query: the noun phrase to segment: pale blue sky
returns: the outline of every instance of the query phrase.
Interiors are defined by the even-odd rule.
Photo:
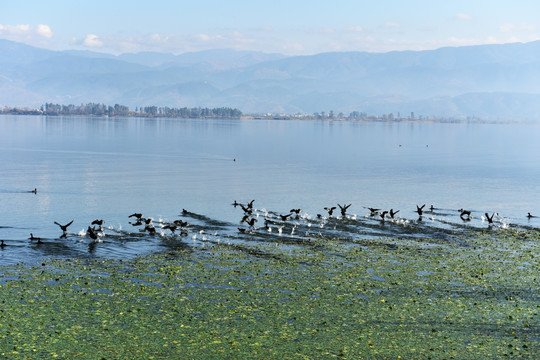
[[[540,0],[452,0],[438,1],[416,0],[339,0],[329,1],[307,0],[202,0],[190,1],[156,0],[145,2],[121,0],[69,0],[0,0],[0,38],[12,40],[50,49],[84,49],[117,54],[127,52],[152,51],[179,53],[218,48],[228,48],[300,55],[334,51],[358,51],[385,52],[395,50],[421,50],[452,46],[532,41],[540,39]]]

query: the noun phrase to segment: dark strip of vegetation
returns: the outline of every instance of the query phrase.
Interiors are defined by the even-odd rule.
[[[117,104],[113,106],[97,103],[92,103],[77,105],[63,105],[50,103],[46,103],[38,109],[22,108],[17,107],[0,109],[0,114],[21,115],[39,115],[58,116],[62,115],[75,116],[110,116],[133,117],[161,117],[184,118],[237,118],[242,116],[242,112],[235,108],[226,107],[212,108],[204,108],[200,107],[192,108],[182,108],[160,107],[155,106],[137,107],[134,112],[126,106]]]

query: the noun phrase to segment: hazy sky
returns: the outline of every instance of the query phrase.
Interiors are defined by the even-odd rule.
[[[69,0],[0,0],[0,38],[12,40],[50,49],[83,49],[113,53],[152,51],[179,53],[217,48],[229,48],[299,55],[335,51],[358,51],[385,52],[393,50],[419,50],[443,47],[493,43],[526,42],[540,39],[540,1],[536,0],[347,0],[322,1],[318,0],[196,0],[189,1],[173,0],[134,1],[130,0]]]

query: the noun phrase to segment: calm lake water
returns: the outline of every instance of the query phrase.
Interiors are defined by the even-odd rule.
[[[456,231],[488,228],[483,213],[497,213],[493,231],[506,227],[540,228],[540,218],[527,219],[527,213],[540,214],[540,124],[474,124],[253,120],[199,120],[116,118],[0,116],[0,237],[8,246],[0,250],[0,263],[36,262],[48,257],[128,258],[178,247],[201,246],[214,242],[242,243],[260,241],[294,244],[319,234],[352,240],[382,236],[449,238]],[[154,219],[157,236],[141,231],[143,227],[131,225],[129,215],[137,211]],[[241,208],[232,206],[234,200],[244,204],[255,199],[253,217],[258,219],[253,229],[240,221],[244,214]],[[105,219],[100,243],[95,243],[85,232],[94,219]],[[369,216],[368,207],[400,210],[394,221]],[[186,235],[161,228],[164,224],[179,219],[191,222]],[[342,220],[338,208],[330,219],[324,207],[351,204]],[[435,211],[425,213],[419,222],[416,204],[434,205]],[[277,215],[287,215],[292,208],[302,208],[299,218],[283,220]],[[471,221],[460,220],[459,208],[473,211]],[[64,238],[55,221],[64,224],[74,220]],[[42,238],[43,244],[28,240],[30,233]],[[37,194],[28,192],[36,187]]]

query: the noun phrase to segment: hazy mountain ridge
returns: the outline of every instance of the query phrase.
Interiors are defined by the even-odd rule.
[[[464,117],[473,116],[491,119],[535,119],[540,118],[540,42],[446,48],[428,51],[411,51],[380,53],[352,52],[325,53],[309,56],[286,57],[282,55],[230,50],[214,50],[177,55],[145,52],[133,54],[112,55],[83,51],[50,51],[0,39],[0,106],[38,106],[46,102],[77,104],[91,102],[116,103],[132,107],[153,105],[176,107],[235,107],[247,113],[285,112],[289,113],[340,112],[360,111],[376,115],[388,113],[405,115],[411,112],[426,116]]]

